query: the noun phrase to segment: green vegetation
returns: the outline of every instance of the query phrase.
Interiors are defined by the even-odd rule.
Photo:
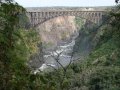
[[[40,38],[36,36],[37,34],[35,31],[31,30],[26,30],[19,25],[19,15],[25,14],[25,12],[26,12],[24,8],[18,5],[18,4],[11,1],[7,1],[3,3],[1,3],[0,10],[0,90],[27,90],[29,82],[30,72],[30,71],[26,63],[32,53],[36,52],[37,48],[36,45],[39,41],[38,38]]]
[[[79,17],[76,17],[75,20],[76,25],[77,29],[80,29],[84,24],[84,22],[85,20]]]
[[[38,46],[37,48],[37,44],[39,44],[40,40],[35,30],[27,30],[25,29],[23,23],[22,26],[19,22],[19,19],[20,21],[19,15],[25,15],[25,9],[17,4],[11,1],[7,1],[3,3],[1,3],[0,10],[0,90],[120,90],[120,21],[120,8],[119,6],[114,9],[110,14],[111,18],[110,19],[106,24],[102,25],[100,29],[95,32],[90,30],[85,31],[85,27],[82,31],[82,35],[83,33],[84,35],[90,37],[86,39],[95,40],[94,49],[86,59],[73,63],[68,67],[65,68],[67,69],[62,68],[58,69],[53,72],[51,72],[45,73],[41,72],[35,75],[31,73],[31,72],[26,63],[31,55],[37,52]],[[93,32],[92,36],[89,35]]]
[[[79,35],[76,39],[76,43],[74,47],[74,53],[83,57],[84,56],[88,55],[90,52],[95,46],[97,42],[97,40],[99,36],[99,33],[97,36],[97,32],[101,30],[98,29],[98,26],[93,23],[91,23],[88,21],[86,21],[84,25],[83,24],[81,29],[80,27],[79,34]]]

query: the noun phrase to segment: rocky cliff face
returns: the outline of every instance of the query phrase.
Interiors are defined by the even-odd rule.
[[[28,63],[31,69],[33,70],[40,67],[44,62],[44,60],[43,56],[45,52],[43,52],[47,49],[49,50],[50,48],[50,50],[55,48],[55,46],[59,44],[61,42],[66,41],[70,41],[72,35],[77,31],[75,21],[75,17],[73,16],[62,16],[49,20],[42,24],[37,27],[37,29],[40,35],[42,42],[42,44],[38,45],[39,49],[38,52],[31,56],[29,61]]]
[[[40,25],[39,25],[37,29],[38,29],[43,42],[44,43],[46,43],[50,45],[56,45],[62,41],[69,40],[72,34],[77,31],[75,23],[75,17],[73,16],[59,16],[61,17],[54,18],[50,20],[49,20],[44,23]]]

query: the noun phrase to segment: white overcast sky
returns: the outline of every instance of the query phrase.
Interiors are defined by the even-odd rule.
[[[85,6],[111,6],[115,5],[115,0],[14,0],[17,2],[21,5],[25,7],[43,7],[58,6],[77,6],[75,7],[80,6],[78,7]]]

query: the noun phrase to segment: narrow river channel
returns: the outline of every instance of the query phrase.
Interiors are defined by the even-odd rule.
[[[66,44],[62,45],[58,45],[54,51],[48,51],[47,54],[44,55],[44,59],[45,63],[43,63],[41,67],[34,71],[35,74],[40,71],[42,71],[55,68],[56,69],[61,67],[61,65],[65,67],[66,66],[71,62],[72,62],[73,58],[72,60],[72,56],[73,48],[75,44],[75,38],[79,35],[77,34],[73,37],[72,37],[71,41],[69,43],[65,42],[64,43]],[[58,63],[57,61],[58,59]]]

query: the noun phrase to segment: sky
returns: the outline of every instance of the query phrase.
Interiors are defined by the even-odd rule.
[[[45,7],[60,6],[67,6],[80,7],[89,6],[87,7],[92,6],[111,6],[115,5],[115,0],[15,0],[16,2],[25,7]]]

